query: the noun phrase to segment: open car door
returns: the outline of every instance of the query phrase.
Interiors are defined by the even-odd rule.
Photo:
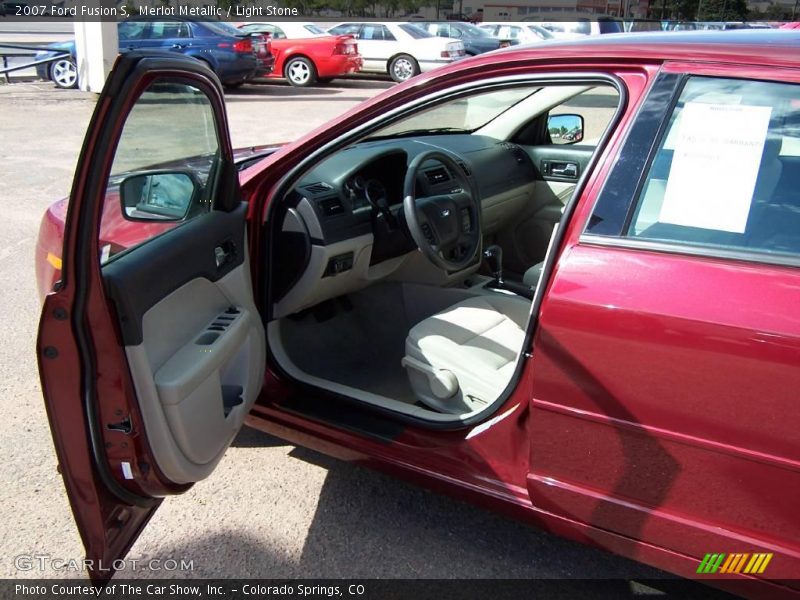
[[[62,278],[44,301],[37,348],[42,387],[61,472],[86,551],[91,578],[98,580],[110,578],[114,561],[124,556],[165,496],[181,492],[210,474],[239,430],[262,385],[266,356],[263,326],[254,303],[249,266],[245,215],[232,154],[221,86],[215,75],[198,60],[172,54],[136,51],[122,56],[117,62],[98,101],[77,166],[65,229]]]

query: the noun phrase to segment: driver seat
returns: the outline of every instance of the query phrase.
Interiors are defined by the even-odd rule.
[[[498,398],[511,380],[524,342],[526,327],[532,303],[519,297],[497,294],[476,296],[458,303],[416,324],[410,331],[406,340],[406,354],[401,363],[406,368],[414,394],[420,402],[441,412],[455,414],[480,410]]]

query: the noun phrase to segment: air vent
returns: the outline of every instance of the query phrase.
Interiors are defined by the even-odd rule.
[[[318,182],[304,186],[305,190],[313,194],[318,194],[326,192],[331,190],[333,188],[329,184],[322,182]]]
[[[464,172],[467,176],[471,176],[472,175],[471,171],[465,162],[461,161],[458,161],[458,163]]]
[[[437,185],[449,181],[450,177],[448,171],[443,167],[439,167],[437,168],[431,169],[425,172],[428,182],[432,185]]]
[[[318,200],[317,204],[324,217],[328,217],[338,215],[344,213],[344,208],[338,196],[326,199]]]

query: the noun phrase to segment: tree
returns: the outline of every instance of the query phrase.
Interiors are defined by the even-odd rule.
[[[697,15],[697,20],[714,21],[743,21],[747,19],[748,13],[746,0],[703,0]]]

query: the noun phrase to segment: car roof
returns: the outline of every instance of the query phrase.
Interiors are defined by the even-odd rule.
[[[574,40],[549,40],[533,44],[525,44],[501,50],[505,60],[517,53],[529,54],[533,51],[542,58],[548,54],[569,55],[584,57],[628,57],[648,61],[682,60],[711,61],[752,64],[753,59],[757,57],[760,64],[800,66],[800,55],[795,51],[800,44],[800,32],[793,30],[755,30],[659,32],[624,33],[589,36]]]

